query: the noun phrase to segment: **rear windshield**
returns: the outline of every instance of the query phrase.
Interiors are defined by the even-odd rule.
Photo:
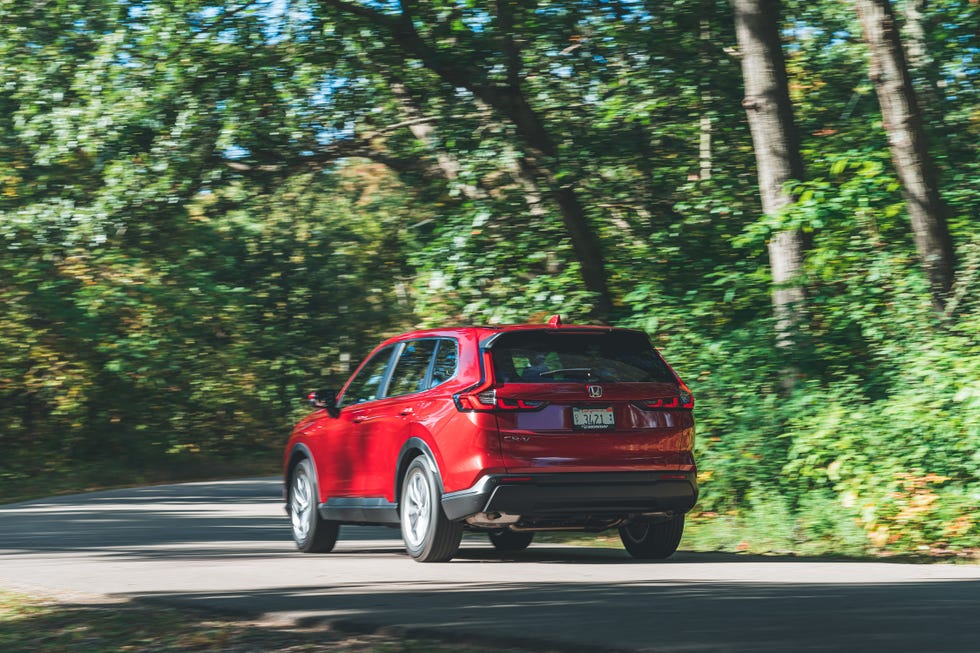
[[[527,382],[534,383],[581,381],[596,381],[609,383],[676,382],[674,375],[643,333],[618,331],[610,333],[513,332],[501,335],[491,346],[495,377],[499,383]]]

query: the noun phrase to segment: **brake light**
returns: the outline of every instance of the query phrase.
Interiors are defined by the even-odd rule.
[[[492,375],[492,363],[491,353],[487,350],[482,351],[481,379],[478,383],[452,396],[458,410],[462,412],[502,412],[533,411],[541,409],[547,405],[545,401],[506,397],[497,397],[497,393]],[[491,371],[491,375],[488,379],[485,371]]]
[[[454,401],[459,411],[492,411],[495,407],[497,402],[495,389],[491,388],[478,388],[469,391],[465,391],[454,396]]]
[[[454,397],[457,408],[462,411],[531,411],[538,410],[547,404],[543,401],[522,399],[518,398],[497,398],[495,388],[487,388],[483,389],[477,388],[476,391],[463,392]]]
[[[694,405],[694,398],[689,389],[682,385],[681,390],[679,394],[663,398],[644,400],[639,403],[642,408],[651,410],[662,409],[675,409],[679,408],[686,409],[693,409]]]
[[[514,398],[497,398],[496,405],[498,409],[510,411],[529,410],[537,410],[545,406],[545,401],[529,400]]]

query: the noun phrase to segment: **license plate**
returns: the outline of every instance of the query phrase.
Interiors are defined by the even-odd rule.
[[[573,427],[583,429],[609,429],[615,426],[613,407],[599,408],[584,408],[572,407]]]

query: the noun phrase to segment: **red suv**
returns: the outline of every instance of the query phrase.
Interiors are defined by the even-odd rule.
[[[463,531],[484,531],[496,549],[513,553],[528,547],[536,531],[601,531],[617,526],[626,549],[637,558],[666,558],[676,550],[683,531],[684,515],[697,501],[696,468],[692,453],[694,430],[692,393],[640,331],[608,327],[563,325],[557,315],[544,325],[445,328],[413,332],[385,340],[358,368],[340,392],[320,389],[309,397],[317,410],[297,424],[286,446],[284,457],[285,498],[296,544],[303,552],[329,552],[334,547],[340,524],[399,524],[408,553],[418,561],[447,561],[457,553]]]

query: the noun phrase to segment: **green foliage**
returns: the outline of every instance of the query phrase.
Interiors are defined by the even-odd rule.
[[[845,553],[977,549],[980,500],[980,243],[977,239],[980,119],[974,70],[980,9],[972,3],[931,3],[923,23],[929,60],[913,72],[923,97],[960,264],[947,315],[936,316],[923,278],[852,13],[840,4],[786,2],[786,59],[808,178],[791,189],[800,200],[776,216],[760,217],[751,139],[746,128],[730,10],[725,2],[659,4],[567,2],[515,6],[511,17],[476,3],[419,3],[412,25],[428,49],[405,54],[392,5],[380,21],[322,2],[218,4],[187,0],[148,4],[96,0],[35,4],[0,0],[0,475],[8,486],[29,476],[70,475],[111,460],[110,469],[162,467],[192,459],[274,458],[309,389],[336,386],[380,337],[418,325],[539,321],[554,312],[573,322],[589,320],[598,299],[583,283],[583,263],[558,202],[574,197],[599,242],[617,324],[645,329],[696,393],[702,493],[698,523],[712,547]],[[772,232],[794,225],[807,233],[807,321],[792,352],[774,343],[766,242]],[[779,385],[786,368],[799,374],[790,394]],[[501,93],[525,111],[502,111]],[[534,125],[553,147],[527,138]],[[550,175],[529,173],[542,162]]]

